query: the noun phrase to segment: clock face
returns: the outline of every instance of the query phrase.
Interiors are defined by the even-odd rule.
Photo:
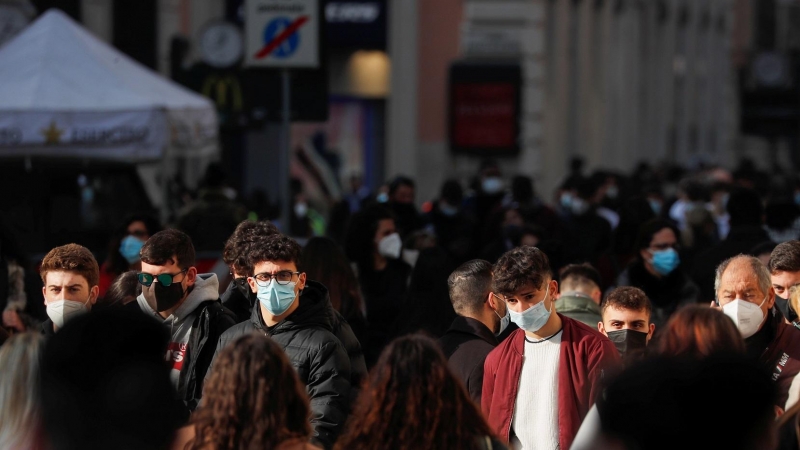
[[[234,24],[227,22],[214,22],[206,27],[203,31],[200,38],[200,50],[202,59],[208,64],[214,67],[221,68],[230,67],[241,59],[243,52],[243,39],[240,30]]]

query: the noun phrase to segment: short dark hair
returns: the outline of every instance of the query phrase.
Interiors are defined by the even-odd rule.
[[[672,230],[675,235],[679,243],[680,241],[680,234],[678,229],[675,224],[665,219],[656,218],[644,222],[640,227],[638,231],[636,243],[636,249],[639,250],[645,249],[649,247],[654,235],[665,228]]]
[[[580,264],[570,264],[561,269],[559,275],[560,284],[563,286],[564,282],[568,279],[574,279],[574,282],[581,284],[592,282],[599,289],[601,285],[601,278],[598,270],[588,263],[582,263]]]
[[[148,264],[159,266],[163,266],[174,257],[176,258],[175,264],[180,268],[185,269],[194,266],[196,261],[196,257],[195,250],[190,237],[185,233],[177,229],[171,228],[159,232],[151,236],[145,243],[140,251],[140,256],[142,261]]]
[[[398,188],[402,186],[406,186],[412,188],[416,187],[414,181],[410,178],[406,176],[402,175],[398,175],[391,181],[388,187],[388,195],[391,196],[396,192]]]
[[[252,250],[247,257],[247,264],[254,269],[257,264],[266,261],[282,261],[293,262],[296,266],[298,271],[302,272],[302,248],[295,240],[282,234],[276,234],[265,238],[252,248]]]
[[[772,251],[768,264],[768,269],[771,274],[780,271],[795,272],[800,270],[800,241],[796,240],[791,240],[778,244]]]
[[[513,293],[530,283],[539,288],[547,277],[552,277],[551,269],[547,255],[538,248],[530,246],[521,246],[508,251],[499,258],[493,267],[494,283],[494,291],[504,295]]]
[[[622,286],[614,289],[603,299],[600,306],[601,310],[601,315],[604,314],[607,308],[612,307],[616,309],[623,309],[635,311],[645,311],[650,316],[652,309],[651,303],[645,292],[638,288],[630,286]]]
[[[118,307],[122,306],[138,296],[141,292],[141,285],[138,281],[138,273],[134,270],[121,273],[111,284],[103,297],[102,305],[105,307]]]
[[[447,279],[449,295],[451,301],[454,309],[457,314],[462,315],[479,311],[488,294],[492,288],[492,265],[487,261],[480,259],[473,259],[462,264],[453,271]]]
[[[47,253],[40,264],[40,277],[45,284],[48,271],[67,271],[76,273],[83,276],[87,281],[89,289],[99,284],[99,266],[93,254],[87,248],[77,244],[72,243],[54,248]]]
[[[253,275],[253,266],[248,263],[247,255],[251,252],[254,245],[255,245],[266,237],[280,233],[277,227],[271,222],[267,220],[258,221],[246,220],[240,223],[226,242],[223,251],[223,261],[236,272],[242,274],[249,276]]]

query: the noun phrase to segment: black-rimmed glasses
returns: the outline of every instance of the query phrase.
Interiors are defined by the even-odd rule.
[[[179,272],[174,274],[163,273],[156,276],[151,274],[142,272],[137,274],[139,283],[146,287],[150,287],[155,279],[163,286],[167,287],[171,285],[174,281],[174,277],[182,273],[186,273],[188,269],[184,269]]]
[[[274,274],[266,273],[260,273],[253,276],[256,282],[260,286],[266,286],[269,284],[270,280],[274,278],[278,284],[282,285],[286,285],[292,281],[294,275],[299,275],[301,272],[295,272],[287,270],[279,271]]]

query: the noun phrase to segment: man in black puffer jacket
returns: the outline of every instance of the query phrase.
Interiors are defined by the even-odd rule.
[[[255,275],[247,279],[258,300],[258,307],[254,307],[250,320],[241,323],[229,329],[220,337],[215,356],[228,344],[242,335],[254,332],[262,333],[281,345],[298,373],[300,379],[306,386],[311,406],[312,442],[325,448],[330,449],[344,426],[349,409],[351,367],[347,352],[341,342],[333,333],[333,316],[327,289],[319,283],[307,281],[300,264],[301,247],[295,240],[283,235],[274,235],[266,238],[262,244],[252,250],[248,258],[254,269]]]
[[[229,267],[234,278],[220,298],[225,306],[235,313],[237,317],[236,323],[249,321],[252,314],[253,306],[258,304],[256,292],[252,291],[247,279],[255,274],[253,266],[249,261],[249,255],[256,249],[260,248],[264,240],[272,236],[280,233],[277,227],[267,220],[258,221],[246,220],[239,224],[234,232],[226,242],[223,252],[223,260]],[[332,316],[331,327],[334,335],[340,340],[348,354],[351,366],[351,400],[355,399],[362,381],[367,377],[367,368],[361,344],[346,319],[328,302],[327,308]]]

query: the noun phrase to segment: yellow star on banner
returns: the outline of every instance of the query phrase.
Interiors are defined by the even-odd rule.
[[[64,130],[59,129],[56,125],[55,121],[51,121],[49,127],[41,130],[42,135],[46,138],[45,145],[54,144],[59,144],[61,135],[64,133]]]

